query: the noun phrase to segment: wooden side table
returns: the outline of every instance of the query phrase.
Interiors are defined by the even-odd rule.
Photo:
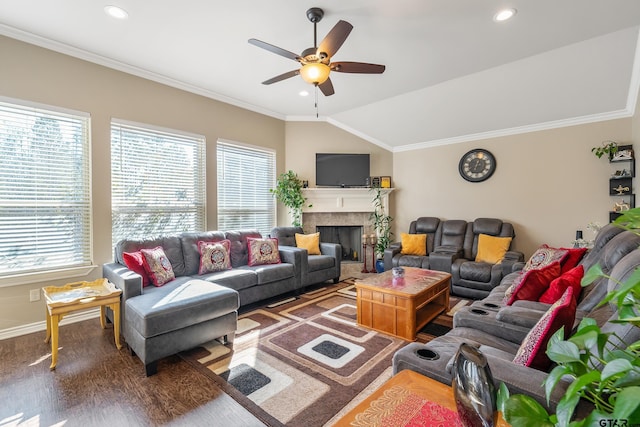
[[[55,369],[57,363],[58,349],[58,335],[59,323],[65,315],[71,312],[99,306],[101,327],[106,329],[105,318],[105,308],[108,307],[113,311],[115,343],[117,348],[121,350],[120,337],[120,296],[123,292],[105,279],[99,279],[92,282],[76,282],[61,286],[50,286],[42,288],[46,304],[46,333],[45,344],[51,340],[52,354],[51,370]]]
[[[407,417],[417,416],[424,411],[423,416],[431,422],[439,421],[441,425],[454,426],[461,426],[457,413],[456,406],[451,387],[411,370],[403,370],[390,379],[338,421],[333,427],[393,427],[406,425]],[[510,425],[499,415],[497,427],[507,427]]]

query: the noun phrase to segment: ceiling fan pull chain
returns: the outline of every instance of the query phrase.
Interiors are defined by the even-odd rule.
[[[318,103],[318,86],[316,83],[315,88],[315,102],[316,114],[316,118],[319,118]]]

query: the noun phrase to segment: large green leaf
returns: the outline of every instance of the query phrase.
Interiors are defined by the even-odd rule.
[[[630,417],[640,406],[640,387],[628,387],[618,393],[615,406],[613,413],[613,418],[626,419]]]
[[[520,395],[513,395],[507,400],[503,414],[506,421],[513,427],[553,427],[554,425],[550,420],[549,415],[543,406],[541,405],[530,396]]]
[[[579,401],[580,395],[576,393],[571,394],[570,395],[568,389],[567,392],[557,405],[556,410],[557,421],[557,425],[561,427],[567,427],[569,424],[575,408]]]
[[[606,381],[615,376],[621,375],[633,369],[632,365],[629,360],[623,359],[616,359],[607,363],[603,369],[601,375],[601,381]]]
[[[570,374],[570,369],[566,366],[562,365],[558,365],[553,368],[544,382],[545,388],[545,393],[548,404],[551,394],[553,390],[556,386],[559,380],[565,375]]]
[[[503,382],[501,382],[497,391],[496,402],[497,410],[504,413],[507,402],[510,396],[509,390]]]
[[[580,353],[579,349],[577,345],[571,342],[565,341],[559,341],[561,342],[556,342],[549,346],[547,350],[547,354],[551,360],[557,363],[564,363],[580,361]]]
[[[584,387],[589,385],[594,382],[599,381],[601,376],[601,372],[596,370],[592,370],[581,376],[576,378],[566,390],[565,397],[569,395],[573,396],[578,394]]]

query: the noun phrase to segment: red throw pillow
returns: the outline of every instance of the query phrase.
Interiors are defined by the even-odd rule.
[[[574,297],[578,299],[582,290],[581,281],[584,275],[584,269],[582,265],[573,268],[551,282],[548,289],[542,294],[538,300],[540,302],[551,304],[555,303],[564,293],[567,288],[572,288]]]
[[[126,252],[123,253],[123,260],[125,264],[129,269],[138,274],[142,277],[142,281],[143,287],[148,286],[150,282],[147,273],[144,268],[144,257],[140,251],[130,253]]]
[[[248,265],[251,266],[269,264],[277,264],[281,263],[279,255],[278,242],[278,238],[267,238],[263,239],[257,238],[247,238],[248,250]]]
[[[551,362],[546,353],[548,342],[552,335],[558,330],[563,327],[565,328],[565,337],[568,337],[571,332],[575,320],[576,304],[576,300],[573,296],[573,290],[569,287],[558,301],[554,303],[529,332],[523,341],[513,361],[513,363],[531,367],[539,370],[546,371],[550,367]]]
[[[562,263],[570,253],[565,249],[552,248],[545,244],[542,244],[525,264],[522,270],[525,272],[534,269],[540,269],[557,261]]]
[[[176,278],[171,264],[162,247],[159,246],[152,249],[141,249],[144,259],[144,267],[148,274],[151,281],[155,286],[159,287]]]
[[[563,250],[568,250],[568,255],[561,261],[562,271],[562,275],[577,266],[587,251],[587,248],[560,248]]]
[[[552,281],[560,275],[561,269],[560,263],[556,261],[546,266],[539,269],[533,269],[526,272],[520,277],[520,282],[515,285],[512,293],[507,301],[507,305],[512,305],[515,301],[519,300],[538,301],[538,299],[546,290]]]

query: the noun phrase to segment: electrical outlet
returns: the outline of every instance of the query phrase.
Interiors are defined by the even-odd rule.
[[[31,290],[30,291],[30,302],[40,301],[40,289],[33,289]]]

